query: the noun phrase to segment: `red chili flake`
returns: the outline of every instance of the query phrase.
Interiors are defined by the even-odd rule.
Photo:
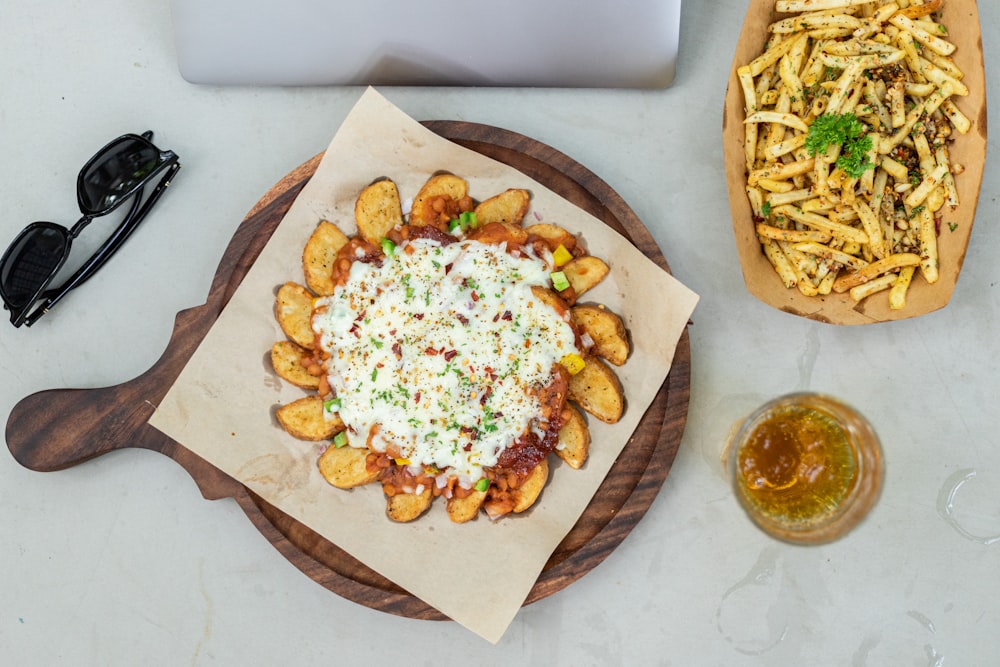
[[[456,318],[465,326],[468,326],[469,322],[468,318],[464,316],[461,314],[456,314]]]
[[[415,319],[420,320],[424,319],[424,314],[422,313],[415,313],[413,316]]]
[[[393,343],[392,350],[397,359],[401,359],[401,347],[398,341]]]
[[[500,317],[499,313],[493,317],[492,321],[495,323],[500,319]]]
[[[359,328],[357,324],[358,323],[354,323],[349,331],[349,332],[353,334],[360,339],[360,335]]]
[[[492,386],[487,386],[487,387],[479,401],[481,405],[485,405],[489,398],[492,393]]]
[[[421,392],[417,391],[414,396],[414,401],[415,403],[419,403],[421,398]]]
[[[511,311],[507,310],[503,313],[502,320],[508,321],[512,320],[512,315]]]
[[[438,350],[437,350],[432,347],[426,347],[423,353],[429,356],[435,356],[439,354]]]
[[[479,301],[480,298],[478,294],[474,291],[471,294],[473,301]]]
[[[452,269],[453,265],[454,264],[450,263],[445,265],[445,274],[448,275]]]
[[[453,349],[448,351],[444,353],[444,357],[446,361],[450,361],[452,359],[457,355],[457,351]]]

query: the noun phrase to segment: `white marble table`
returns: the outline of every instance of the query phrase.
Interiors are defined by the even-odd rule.
[[[305,577],[267,543],[232,501],[205,502],[184,469],[159,454],[129,448],[58,473],[32,473],[0,450],[0,663],[13,665],[352,664],[374,655],[385,661],[432,665],[440,655],[471,664],[632,665],[821,664],[825,665],[990,664],[1000,648],[1000,463],[994,403],[1000,394],[998,229],[1000,181],[991,142],[976,226],[962,276],[949,307],[916,320],[866,328],[836,328],[776,312],[744,291],[730,228],[720,137],[722,99],[745,2],[692,0],[683,5],[680,63],[674,87],[658,91],[385,88],[386,96],[414,118],[468,120],[512,129],[553,146],[590,168],[617,190],[646,223],[678,277],[702,296],[690,329],[693,373],[687,430],[672,472],[644,520],[605,562],[566,590],[524,609],[496,647],[453,623],[414,621],[376,612],[340,598]],[[83,4],[41,0],[0,7],[0,235],[4,243],[32,219],[75,220],[74,181],[83,160],[102,142],[126,131],[155,130],[157,143],[181,153],[185,166],[168,196],[115,260],[31,330],[0,326],[0,412],[4,417],[23,396],[48,388],[108,386],[134,378],[152,365],[166,346],[176,312],[203,302],[225,246],[248,208],[281,176],[323,148],[362,90],[353,88],[267,89],[192,87],[176,71],[167,3],[99,0]],[[754,528],[734,503],[717,458],[731,421],[763,399],[799,388],[827,391],[864,407],[883,439],[888,469],[883,497],[867,521],[845,539],[824,547],[804,548],[777,543]],[[991,65],[1000,57],[1000,4],[980,4],[988,81],[998,83]]]

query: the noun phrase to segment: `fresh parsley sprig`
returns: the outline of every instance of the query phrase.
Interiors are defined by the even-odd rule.
[[[811,156],[826,152],[830,145],[841,145],[841,152],[835,165],[840,168],[850,177],[857,178],[875,166],[866,156],[872,147],[872,138],[865,133],[865,126],[853,113],[845,114],[823,114],[815,119],[809,128],[805,143],[805,147]]]

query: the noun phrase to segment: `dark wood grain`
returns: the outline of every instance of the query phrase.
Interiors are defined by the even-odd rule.
[[[294,200],[319,164],[319,154],[284,177],[253,207],[235,233],[218,267],[206,304],[177,314],[173,334],[162,357],[144,374],[128,382],[109,388],[49,390],[28,396],[16,405],[5,428],[8,447],[19,464],[39,472],[60,470],[115,449],[135,446],[160,452],[184,466],[208,500],[233,496],[261,534],[281,553],[311,579],[343,597],[377,610],[413,618],[441,620],[441,613],[367,567],[312,530],[264,501],[239,483],[146,423],[224,307]],[[623,540],[644,515],[670,471],[686,422],[690,380],[690,345],[686,330],[678,345],[670,374],[582,517],[552,555],[524,604],[531,603],[561,590],[602,562]],[[616,192],[593,173],[553,148],[516,133],[477,124],[448,121],[428,121],[423,124],[439,135],[519,169],[617,230],[666,271],[670,269],[650,233]],[[73,413],[72,422],[55,417]]]

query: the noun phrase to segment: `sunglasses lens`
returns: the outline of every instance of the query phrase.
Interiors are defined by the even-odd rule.
[[[82,207],[89,213],[98,213],[107,210],[132,193],[160,164],[160,153],[152,144],[139,138],[125,137],[111,144],[91,160],[80,175],[79,186],[79,196]]]
[[[5,254],[0,272],[0,288],[2,288],[4,300],[13,307],[18,308],[25,306],[46,284],[60,267],[66,255],[70,240],[64,229],[53,226],[38,226],[29,228],[19,237]]]

